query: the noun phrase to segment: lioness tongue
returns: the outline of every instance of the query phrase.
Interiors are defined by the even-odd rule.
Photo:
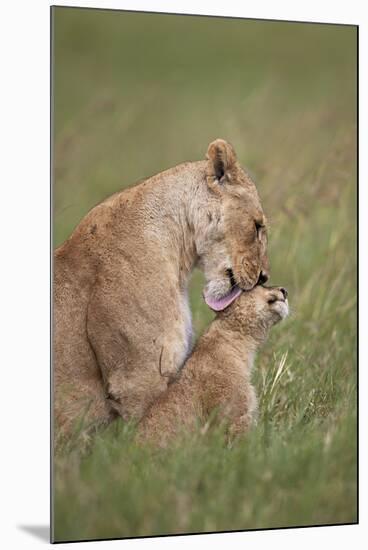
[[[229,293],[221,298],[217,299],[205,293],[204,294],[204,299],[206,303],[209,307],[215,311],[221,311],[227,307],[242,293],[242,289],[237,286],[235,286]]]

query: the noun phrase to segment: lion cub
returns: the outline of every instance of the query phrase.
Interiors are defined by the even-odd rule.
[[[270,328],[288,315],[287,291],[283,288],[257,286],[250,291],[244,292],[226,309],[219,312],[207,330],[199,340],[192,354],[186,362],[179,376],[148,410],[138,426],[137,438],[141,441],[150,441],[160,446],[165,446],[170,438],[185,430],[194,429],[198,422],[205,423],[212,412],[217,411],[221,419],[226,422],[230,435],[234,436],[247,430],[251,424],[256,411],[257,401],[254,388],[251,383],[251,373],[256,351],[265,340]]]

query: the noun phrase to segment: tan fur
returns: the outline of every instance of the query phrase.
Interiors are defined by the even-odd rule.
[[[237,162],[233,147],[223,140],[217,140],[208,147],[207,160],[182,164],[150,178],[136,186],[115,194],[91,210],[80,223],[66,242],[56,250],[54,264],[54,407],[56,424],[65,433],[69,433],[78,419],[83,418],[86,426],[107,423],[119,413],[124,419],[141,418],[148,406],[163,392],[182,366],[191,349],[191,321],[187,293],[188,280],[196,264],[204,271],[210,293],[217,297],[227,293],[231,285],[226,269],[232,268],[237,283],[244,288],[254,287],[261,271],[267,272],[266,231],[255,229],[255,219],[264,224],[265,220],[255,186]]]
[[[206,423],[213,413],[217,411],[217,419],[226,424],[231,437],[246,432],[253,422],[257,406],[256,394],[251,382],[251,373],[255,354],[259,346],[266,339],[269,328],[288,314],[288,302],[279,288],[256,287],[252,290],[244,293],[227,309],[219,313],[206,332],[199,340],[191,356],[185,364],[178,380],[172,383],[166,391],[148,410],[138,426],[137,437],[142,443],[147,441],[163,447],[175,436],[186,431],[194,429],[196,425]]]

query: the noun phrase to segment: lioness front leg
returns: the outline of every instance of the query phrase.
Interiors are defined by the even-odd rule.
[[[90,338],[102,375],[105,396],[113,410],[119,414],[124,420],[139,419],[143,416],[144,412],[159,395],[166,390],[169,378],[161,374],[159,367],[159,354],[154,355],[150,350],[140,350],[136,355],[136,361],[132,360],[131,353],[127,354],[127,348],[132,348],[128,341],[122,342],[121,332],[107,331],[103,334],[93,335],[93,331],[89,330]],[[145,355],[146,360],[142,359]]]
[[[180,366],[184,361],[183,344],[177,329],[174,325],[159,332],[154,324],[149,323],[149,318],[143,315],[139,318],[134,313],[133,307],[111,307],[107,309],[104,301],[95,299],[89,306],[87,327],[89,340],[96,356],[97,362],[101,371],[106,398],[113,410],[119,414],[125,420],[135,419],[139,420],[146,410],[157,397],[166,390],[169,382],[174,379]],[[132,312],[128,320],[122,318],[122,312],[129,310]]]
[[[133,419],[140,420],[151,404],[167,389],[168,383],[168,378],[160,375],[158,370],[156,374],[150,372],[145,376],[137,364],[137,370],[129,373],[125,373],[123,368],[115,370],[108,378],[106,385],[106,395],[110,406],[116,412],[126,421]],[[158,365],[153,365],[154,370]]]

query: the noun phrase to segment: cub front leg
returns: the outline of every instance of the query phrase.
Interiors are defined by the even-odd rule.
[[[245,387],[241,388],[236,398],[233,402],[230,411],[228,411],[228,434],[231,440],[232,439],[249,431],[252,426],[256,423],[257,409],[257,397],[253,386],[249,382]]]

